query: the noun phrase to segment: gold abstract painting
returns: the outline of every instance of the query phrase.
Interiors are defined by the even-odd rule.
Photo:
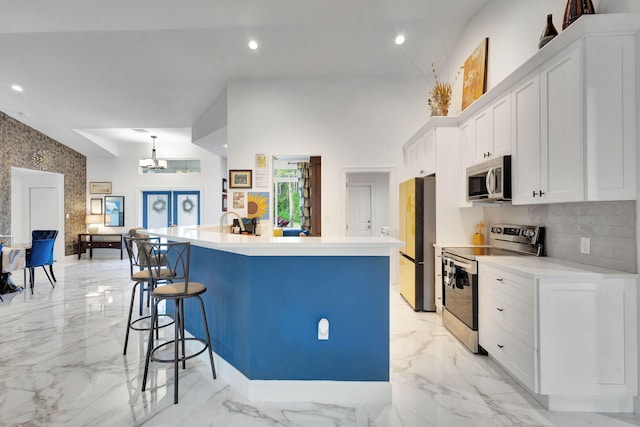
[[[483,41],[467,59],[464,65],[464,75],[462,101],[462,111],[486,92],[486,76],[487,62],[488,38],[485,38]]]

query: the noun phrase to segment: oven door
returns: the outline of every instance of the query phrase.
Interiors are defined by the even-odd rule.
[[[443,255],[443,281],[444,285],[443,302],[444,307],[472,330],[477,331],[478,317],[477,309],[478,305],[477,274],[477,261],[458,259],[450,255]]]

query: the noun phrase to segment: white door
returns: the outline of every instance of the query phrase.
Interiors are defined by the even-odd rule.
[[[347,236],[353,237],[364,236],[372,236],[372,216],[371,195],[372,189],[370,184],[349,184],[347,188]]]
[[[64,234],[60,234],[59,226],[60,196],[57,187],[29,187],[29,230],[59,230],[59,234],[55,241],[54,253],[55,259],[61,259],[64,255]],[[28,241],[31,240],[29,235]]]

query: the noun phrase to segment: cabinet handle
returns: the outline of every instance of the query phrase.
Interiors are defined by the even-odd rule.
[[[532,192],[534,199],[536,197],[537,193],[538,192],[534,191]]]
[[[493,155],[489,152],[485,152],[487,153],[483,153],[483,157],[486,158],[490,157]]]
[[[540,197],[541,196],[545,194],[541,189],[539,192]]]
[[[497,344],[497,347],[501,349],[505,347],[504,346],[499,344]]]
[[[498,308],[496,309],[500,312],[503,312],[504,309],[500,308]]]
[[[503,278],[497,278],[495,279],[499,282],[503,282]]]

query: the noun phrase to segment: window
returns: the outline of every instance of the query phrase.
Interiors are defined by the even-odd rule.
[[[276,157],[273,162],[274,168],[274,226],[284,228],[300,228],[300,199],[297,169],[297,159],[293,159],[280,157]],[[302,162],[308,159],[303,159]]]
[[[139,174],[164,174],[171,173],[176,174],[197,173],[201,172],[200,160],[166,160],[167,164],[167,168],[163,169],[154,169],[139,167]]]

